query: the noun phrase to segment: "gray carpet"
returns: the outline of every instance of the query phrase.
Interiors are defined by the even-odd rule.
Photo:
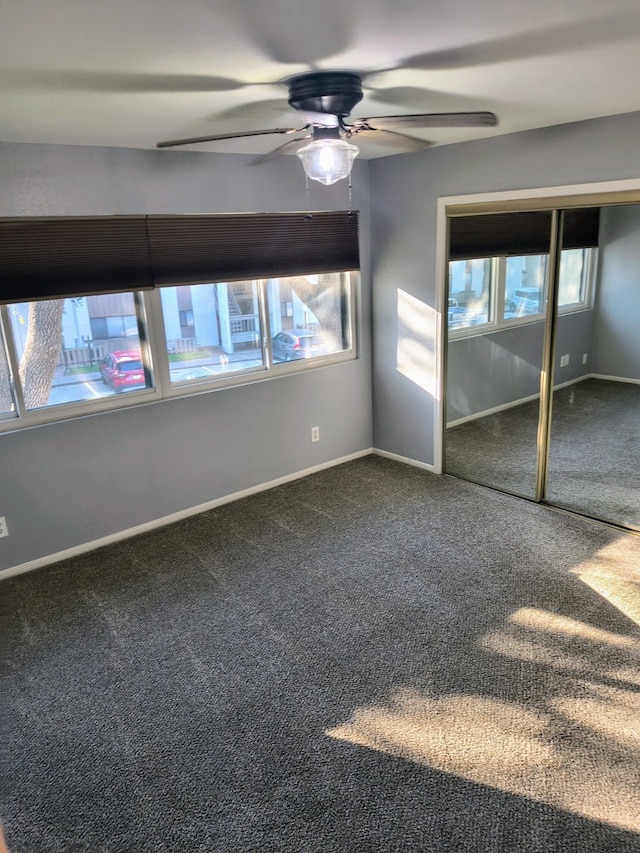
[[[7,654],[2,686],[5,732],[0,813],[11,850],[20,853],[172,853],[268,851],[386,851],[575,853],[640,851],[640,539],[446,476],[438,477],[377,457],[368,456],[108,548],[2,582],[2,640]]]
[[[546,499],[549,503],[623,526],[640,529],[640,385],[594,379],[589,379],[554,392],[549,466]],[[446,469],[450,474],[532,498],[535,493],[538,402],[534,401],[526,404],[454,427],[447,431]]]

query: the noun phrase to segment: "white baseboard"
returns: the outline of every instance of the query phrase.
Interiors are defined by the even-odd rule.
[[[4,579],[50,565],[133,537],[165,526],[240,499],[310,475],[355,459],[370,455],[374,452],[372,447],[273,480],[207,502],[98,539],[0,571],[0,581]]]
[[[598,374],[591,374],[590,378],[598,379],[601,380],[617,382],[629,384],[640,384],[640,379],[613,376]]]
[[[527,397],[522,398],[479,412],[451,421],[447,423],[447,428],[452,428],[474,420],[478,419],[517,407],[540,398],[540,394],[536,393]],[[565,382],[554,385],[554,391],[560,390],[564,388],[581,382],[591,378],[608,379],[612,379],[612,377],[605,377],[592,374],[586,374]],[[628,380],[619,380],[622,381],[630,381]]]
[[[435,466],[431,464],[422,462],[390,452],[374,448],[372,451],[373,455],[380,456],[386,458],[428,471],[435,474]]]
[[[534,400],[539,399],[539,393],[533,395],[515,400],[492,408],[475,413],[447,422],[447,428],[451,428],[504,411],[523,405]]]

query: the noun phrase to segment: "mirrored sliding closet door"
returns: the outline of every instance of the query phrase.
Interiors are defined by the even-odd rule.
[[[447,319],[444,469],[447,473],[523,497],[555,505],[625,527],[640,529],[640,205],[606,205],[451,216],[449,220],[449,251],[447,269]]]

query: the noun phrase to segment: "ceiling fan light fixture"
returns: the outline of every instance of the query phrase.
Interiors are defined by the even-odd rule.
[[[316,138],[296,152],[302,163],[305,173],[309,179],[318,181],[326,186],[346,178],[350,175],[353,162],[359,151],[358,147],[340,138],[333,137]]]

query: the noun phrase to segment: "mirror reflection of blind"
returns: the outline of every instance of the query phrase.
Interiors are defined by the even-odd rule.
[[[453,217],[449,221],[449,260],[456,260],[501,256],[517,256],[549,253],[552,216],[552,211],[529,211]],[[598,245],[599,208],[576,208],[565,211],[562,248],[571,249],[594,247]]]

